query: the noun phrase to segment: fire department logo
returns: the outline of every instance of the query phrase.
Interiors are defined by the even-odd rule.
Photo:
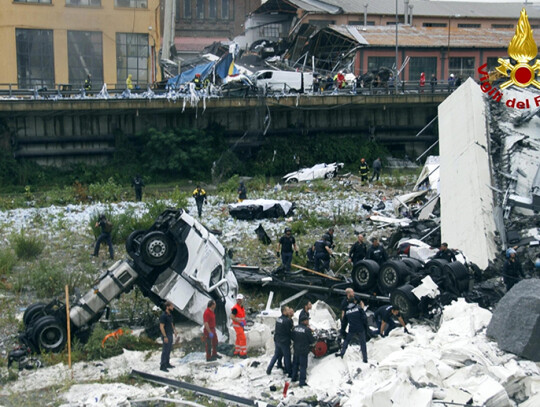
[[[530,26],[525,9],[522,9],[515,34],[510,43],[508,49],[508,54],[512,59],[497,58],[500,65],[495,68],[498,73],[509,79],[500,85],[501,90],[513,85],[523,88],[533,85],[540,90],[540,82],[536,80],[536,76],[540,68],[540,61],[537,59],[533,66],[528,63],[538,55],[538,49],[533,37],[533,32]]]

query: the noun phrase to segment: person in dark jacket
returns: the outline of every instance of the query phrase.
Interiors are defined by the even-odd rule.
[[[384,247],[380,244],[379,240],[375,237],[376,238],[372,238],[372,244],[367,253],[366,258],[367,259],[374,260],[380,265],[386,261],[388,260],[388,256]]]
[[[92,86],[91,75],[89,74],[88,73],[87,77],[84,82],[84,88],[86,92],[90,91],[92,90]]]
[[[502,273],[504,282],[506,286],[506,290],[509,291],[520,279],[524,277],[522,267],[519,261],[516,256],[516,251],[513,249],[508,250],[509,256],[503,265],[503,269]]]
[[[329,270],[330,266],[330,257],[332,254],[331,244],[326,240],[328,235],[326,234],[316,241],[313,248],[314,254],[314,271],[324,271]]]
[[[144,183],[142,177],[138,174],[133,178],[132,183],[132,187],[133,187],[135,191],[136,201],[140,202],[142,199],[142,188],[144,187]]]
[[[350,308],[357,304],[359,304],[362,309],[365,307],[363,301],[358,298],[355,294],[353,289],[349,287],[345,289],[346,297],[342,301],[340,306],[341,312],[340,318],[341,322],[341,333],[342,337],[345,337],[346,330],[347,328],[348,322],[345,318],[345,312]]]
[[[195,200],[198,212],[199,219],[202,215],[202,208],[204,203],[207,203],[207,195],[204,189],[201,188],[198,184],[196,188],[193,192],[192,195]]]
[[[279,361],[283,358],[284,372],[291,376],[291,354],[290,349],[292,334],[293,322],[290,316],[290,310],[288,306],[285,305],[281,307],[282,315],[276,319],[274,336],[275,352],[267,368],[266,372],[269,376],[276,361],[279,368]]]
[[[344,321],[346,321],[349,329],[345,336],[341,351],[337,356],[343,357],[347,349],[349,344],[355,337],[359,339],[363,360],[364,363],[368,363],[366,341],[367,321],[367,317],[364,310],[359,306],[361,305],[355,303],[354,298],[349,300],[351,305],[344,313]],[[345,333],[342,329],[342,334],[346,334]]]
[[[334,239],[334,228],[332,227],[330,227],[327,231],[325,235],[326,235],[326,239],[329,243],[330,244],[330,248],[333,249],[335,248]]]
[[[200,73],[196,73],[194,78],[193,81],[193,82],[195,86],[195,90],[201,90],[203,85]]]
[[[377,158],[373,163],[372,167],[373,169],[373,173],[371,178],[370,181],[371,182],[376,178],[377,182],[379,179],[382,168],[382,164],[380,158]]]
[[[435,89],[437,85],[438,80],[437,79],[436,75],[433,73],[431,76],[430,81],[431,89],[432,93],[435,93]]]
[[[278,257],[281,256],[282,264],[285,271],[290,271],[293,255],[293,250],[295,251],[298,257],[298,248],[294,237],[290,228],[286,226],[285,233],[279,240],[277,253]]]
[[[240,184],[237,191],[238,195],[238,202],[242,202],[243,200],[247,199],[247,190],[244,184],[244,182],[240,182]]]
[[[380,307],[375,311],[374,315],[380,335],[384,337],[388,335],[390,331],[397,327],[393,317],[397,318],[404,329],[404,332],[408,334],[409,332],[406,327],[406,325],[400,313],[399,309],[391,305],[385,305]]]
[[[299,319],[299,323],[293,330],[292,336],[294,353],[292,371],[292,376],[291,376],[293,383],[299,379],[299,385],[302,387],[307,385],[306,381],[308,362],[308,355],[315,341],[312,331],[309,327],[309,318],[304,316]]]
[[[450,262],[456,261],[456,258],[454,252],[450,249],[448,248],[448,244],[446,243],[442,243],[440,247],[438,252],[435,254],[434,258],[442,259],[447,261]]]
[[[353,265],[362,260],[366,258],[367,252],[367,246],[364,241],[364,238],[362,234],[358,234],[357,238],[357,242],[352,245],[349,251],[349,257],[348,262],[352,263]]]
[[[364,183],[368,180],[369,172],[369,167],[365,159],[366,158],[361,158],[360,169],[359,167],[361,179],[361,184],[364,185]]]
[[[111,234],[112,230],[112,226],[111,222],[107,220],[106,216],[103,214],[99,216],[99,220],[95,223],[95,227],[101,227],[101,233],[98,237],[95,244],[93,256],[96,257],[98,256],[101,244],[104,240],[108,245],[109,249],[110,260],[114,259],[114,251]]]
[[[312,308],[312,304],[310,300],[307,300],[304,305],[299,315],[299,319],[307,317],[307,319],[310,319],[310,314],[309,312]]]
[[[173,334],[177,333],[175,328],[172,313],[174,307],[171,301],[166,301],[164,305],[165,309],[161,315],[159,319],[159,326],[162,339],[163,343],[160,366],[160,370],[167,372],[169,368],[175,368],[170,363],[170,355],[173,345]]]

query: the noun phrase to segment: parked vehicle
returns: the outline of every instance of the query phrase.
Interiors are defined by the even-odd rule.
[[[255,73],[254,76],[254,80],[257,87],[264,90],[272,92],[282,92],[286,93],[293,92],[303,93],[308,92],[312,92],[313,88],[313,73],[309,72],[299,72],[270,70],[263,70]]]
[[[283,178],[284,182],[289,183],[296,183],[302,181],[308,181],[316,179],[325,178],[329,179],[335,177],[340,169],[344,167],[344,163],[333,163],[329,164],[323,163],[321,164],[317,164],[310,168],[303,168],[297,171],[286,174]]]

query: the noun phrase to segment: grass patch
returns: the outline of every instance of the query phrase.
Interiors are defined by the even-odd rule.
[[[43,251],[44,247],[44,243],[41,239],[34,235],[26,235],[25,231],[21,229],[21,233],[15,234],[11,237],[12,246],[16,254],[19,259],[30,260],[35,258],[39,256]]]
[[[2,248],[0,251],[0,277],[4,277],[10,274],[13,268],[17,262],[17,260],[12,250],[8,248]]]

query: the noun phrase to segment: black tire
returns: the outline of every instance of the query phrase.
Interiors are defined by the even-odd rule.
[[[410,270],[411,272],[416,273],[420,271],[424,266],[424,265],[420,260],[413,258],[406,257],[401,259]]]
[[[141,254],[144,262],[151,266],[163,266],[169,263],[172,259],[176,251],[176,249],[170,238],[162,232],[158,231],[148,233],[142,240],[141,245]]]
[[[298,183],[298,179],[296,178],[290,178],[285,182],[288,183],[292,184],[294,183]]]
[[[425,264],[425,270],[429,276],[430,275],[434,282],[439,285],[444,281],[444,275],[443,268],[450,263],[446,260],[440,259],[432,259]]]
[[[361,260],[354,265],[352,273],[352,277],[354,286],[356,290],[362,292],[366,292],[370,290],[376,286],[379,270],[379,264],[372,260]]]
[[[469,285],[469,274],[466,266],[459,262],[455,261],[448,264],[443,269],[447,277],[448,284],[450,284],[454,291],[461,293],[468,291]]]
[[[382,264],[379,271],[378,280],[378,284],[380,289],[382,293],[386,294],[391,292],[401,285],[409,271],[409,270],[405,263],[400,261],[395,260],[391,260]]]
[[[127,239],[125,245],[127,253],[133,258],[133,254],[137,253],[139,251],[140,247],[140,242],[141,244],[140,237],[146,232],[143,230],[136,230],[131,233],[130,234]]]
[[[336,174],[335,173],[333,170],[332,172],[330,172],[326,173],[324,178],[329,179],[330,179],[334,178]]]
[[[418,312],[418,307],[419,301],[417,297],[412,293],[414,286],[407,284],[405,284],[392,292],[390,297],[392,306],[396,307],[400,312],[402,316],[406,319],[417,316]]]
[[[25,326],[27,327],[32,324],[32,322],[36,320],[36,319],[45,315],[43,311],[46,306],[46,304],[42,303],[36,303],[29,306],[28,306],[23,315],[23,321]]]
[[[42,352],[59,352],[63,350],[66,344],[67,340],[66,328],[63,325],[56,317],[49,315],[40,318],[35,321],[33,329],[33,341],[38,349]]]

